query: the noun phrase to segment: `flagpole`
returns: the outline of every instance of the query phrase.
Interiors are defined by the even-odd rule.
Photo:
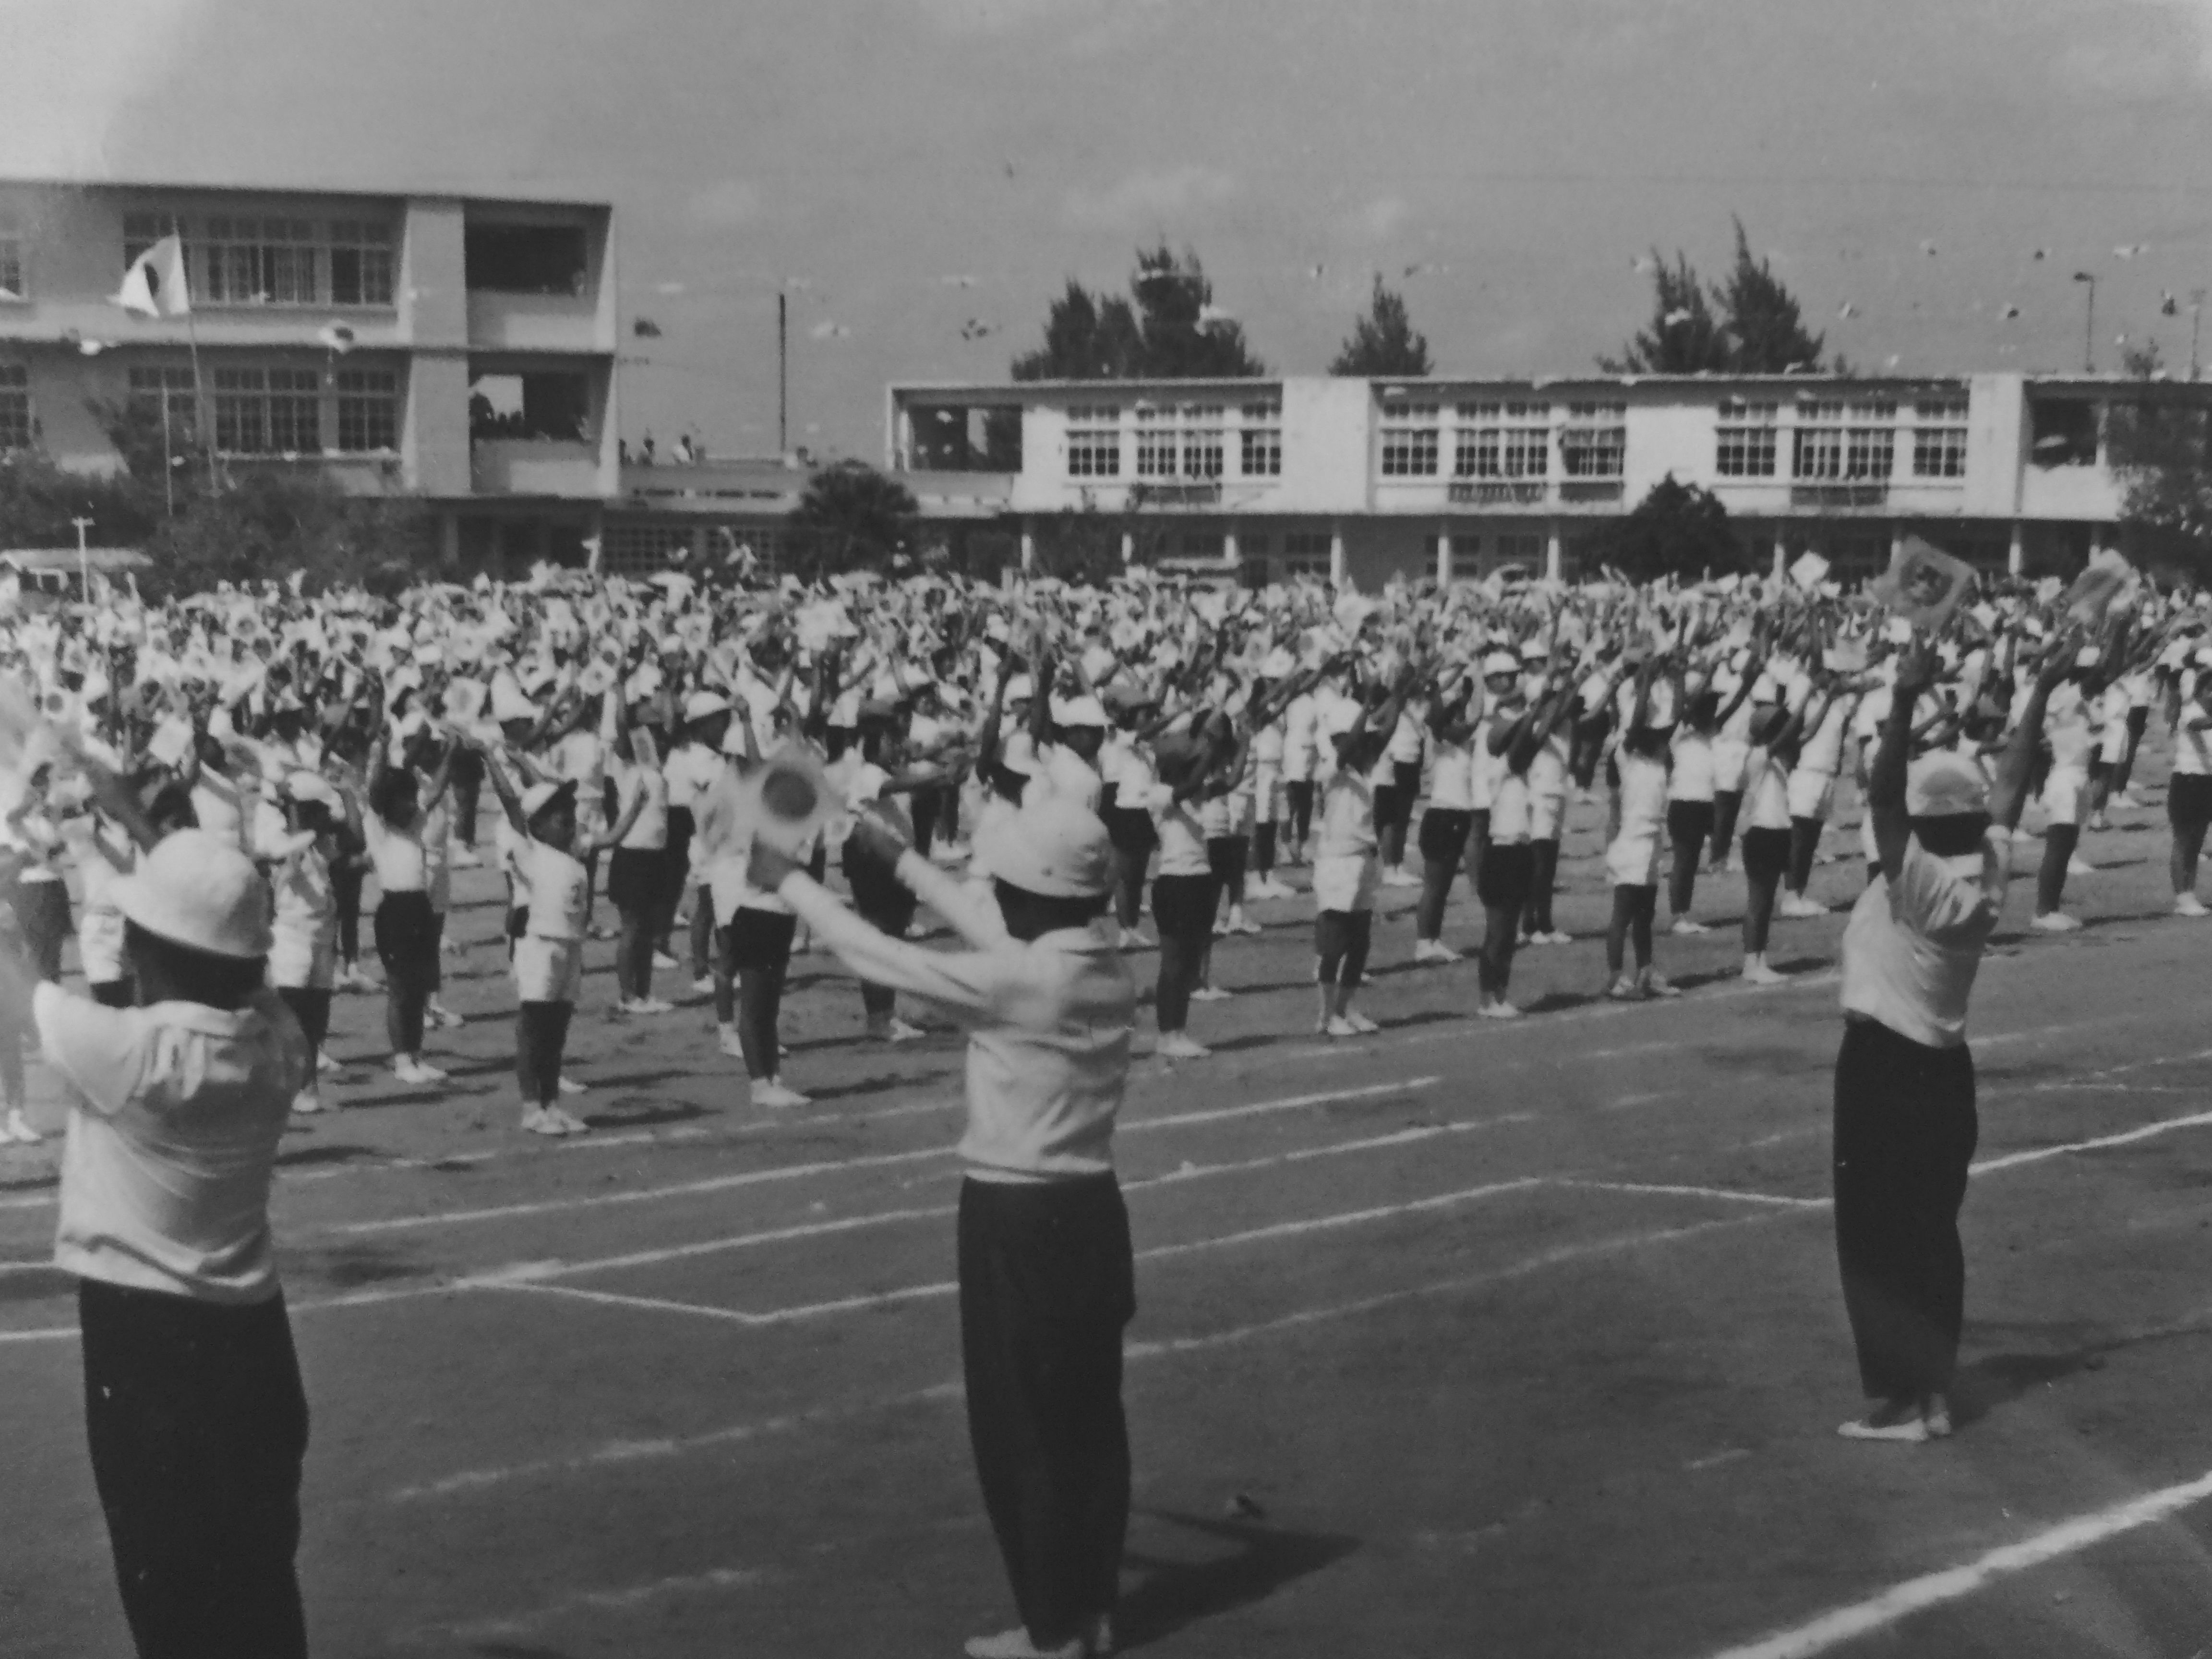
[[[161,389],[161,421],[164,442],[164,462],[165,507],[167,518],[173,521],[174,517],[173,485],[173,465],[170,408],[167,387],[165,381]]]
[[[195,418],[202,441],[207,447],[209,481],[211,494],[220,495],[221,486],[217,469],[217,454],[213,422],[209,418],[210,412],[205,398],[193,312],[188,307],[184,311],[195,391]]]

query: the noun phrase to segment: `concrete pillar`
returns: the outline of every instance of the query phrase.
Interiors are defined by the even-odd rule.
[[[1788,562],[1787,539],[1784,526],[1777,525],[1774,533],[1771,573],[1774,579],[1779,580],[1785,577]]]
[[[1222,560],[1224,568],[1234,571],[1242,565],[1237,532],[1232,526],[1224,531]]]
[[[1555,520],[1548,522],[1547,529],[1546,579],[1556,581],[1563,579],[1564,556],[1563,529],[1559,521]]]
[[[1346,579],[1346,556],[1345,537],[1340,526],[1333,526],[1331,530],[1329,556],[1329,579],[1332,584],[1341,586]]]
[[[1034,532],[1028,520],[1022,521],[1019,539],[1019,562],[1021,570],[1025,575],[1034,569],[1036,559],[1036,544]]]
[[[1890,542],[1890,563],[1893,567],[1903,555],[1906,531],[1901,524],[1893,523],[1891,529]]]
[[[461,537],[459,514],[449,511],[441,515],[439,522],[441,564],[449,568],[459,565],[461,555]]]
[[[1439,533],[1437,538],[1436,556],[1436,577],[1439,588],[1448,587],[1454,580],[1454,541],[1450,532],[1447,530]]]
[[[1133,532],[1124,531],[1121,538],[1121,557],[1125,568],[1133,564],[1135,549],[1135,538]]]
[[[2016,520],[2011,524],[2008,555],[2007,568],[2008,575],[2016,577],[2024,574],[2024,526],[2021,521]]]

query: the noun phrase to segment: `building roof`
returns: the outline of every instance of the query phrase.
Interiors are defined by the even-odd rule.
[[[451,198],[473,202],[611,210],[611,202],[556,183],[539,184],[503,174],[495,180],[434,175],[388,180],[334,183],[310,179],[276,177],[242,182],[235,177],[50,176],[11,173],[0,183],[71,190],[167,191],[246,196],[300,195],[384,199],[416,198]]]
[[[0,549],[0,562],[23,572],[50,571],[76,572],[80,563],[80,550],[74,546],[63,548]],[[154,562],[140,549],[113,547],[89,547],[82,551],[82,564],[104,574],[149,569]]]

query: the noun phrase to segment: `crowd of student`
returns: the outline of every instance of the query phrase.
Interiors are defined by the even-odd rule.
[[[744,877],[760,804],[747,787],[772,760],[819,781],[833,803],[807,849],[817,877],[834,855],[860,914],[895,935],[915,924],[914,896],[843,848],[850,812],[870,807],[903,823],[920,852],[988,880],[965,844],[992,816],[1045,794],[1071,797],[1103,818],[1114,847],[1115,928],[1125,950],[1152,949],[1158,1054],[1202,1059],[1192,1006],[1228,996],[1213,957],[1258,928],[1250,906],[1305,893],[1313,908],[1316,1030],[1341,1038],[1375,1029],[1358,1006],[1382,887],[1415,888],[1413,959],[1458,961],[1446,934],[1461,875],[1480,915],[1474,1014],[1510,1020],[1516,951],[1570,942],[1553,915],[1566,809],[1579,794],[1605,800],[1606,994],[1672,997],[1656,936],[1692,933],[1700,875],[1741,870],[1743,978],[1771,984],[1773,921],[1825,913],[1808,889],[1840,794],[1861,795],[1906,629],[1861,599],[1791,581],[1389,587],[1370,597],[1305,582],[1231,593],[1132,577],[1104,589],[924,579],[703,588],[677,574],[638,583],[543,571],[526,584],[423,586],[388,600],[358,592],[228,591],[156,606],[128,596],[15,617],[0,663],[36,694],[5,826],[20,859],[14,902],[39,960],[57,965],[73,919],[82,974],[100,1001],[131,1000],[111,885],[166,834],[191,824],[235,841],[268,874],[276,902],[270,978],[319,1052],[334,994],[379,987],[396,1078],[434,1087],[429,1033],[461,1021],[441,994],[454,872],[495,858],[507,885],[522,1127],[547,1135],[581,1132],[562,1064],[587,939],[613,939],[616,1019],[668,1016],[657,975],[712,1000],[720,1052],[742,1063],[757,1107],[805,1104],[783,1077],[778,1017],[799,919]],[[2010,584],[1950,623],[1915,749],[1984,758],[2005,744],[2038,668],[2062,637],[2075,654],[2051,700],[2033,780],[2045,818],[2033,926],[2062,932],[2080,830],[2134,805],[2130,775],[2154,709],[2172,732],[2172,873],[2177,913],[2202,916],[2195,868],[2212,805],[2212,641],[2195,599],[2144,587],[2083,629],[2049,584]],[[886,987],[862,983],[867,1037],[897,1043],[919,1036]],[[6,1134],[27,1140],[20,1040],[0,1041]],[[323,1110],[335,1097],[311,1081],[295,1108]],[[1873,864],[1871,816],[1860,813],[1859,850]]]

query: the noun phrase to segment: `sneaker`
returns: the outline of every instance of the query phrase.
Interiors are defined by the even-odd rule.
[[[558,1081],[557,1087],[559,1093],[565,1096],[579,1096],[588,1092],[588,1085],[581,1081],[564,1074]]]
[[[1263,928],[1240,910],[1232,912],[1226,926],[1230,933],[1257,936],[1263,933]]]
[[[1212,1051],[1181,1031],[1161,1035],[1156,1045],[1155,1054],[1163,1059],[1195,1060],[1207,1057]]]
[[[1785,894],[1777,907],[1777,914],[1787,918],[1802,919],[1823,916],[1828,914],[1827,906],[1801,894]]]
[[[619,938],[619,929],[605,924],[598,924],[591,927],[587,931],[587,936],[592,940],[603,942],[612,941]]]
[[[342,1066],[328,1051],[319,1051],[316,1069],[319,1076],[335,1075],[342,1070]]]
[[[895,1044],[913,1042],[927,1036],[927,1032],[922,1029],[894,1017],[883,1033],[884,1039]]]
[[[630,1013],[645,1016],[655,1016],[673,1012],[675,1005],[659,998],[649,996],[633,1000],[629,1006]]]
[[[417,1060],[414,1063],[416,1081],[427,1083],[437,1083],[447,1080],[450,1073],[423,1060]]]
[[[1573,943],[1573,937],[1563,929],[1555,926],[1547,936],[1544,936],[1541,942],[1553,945],[1566,945]]]
[[[1745,982],[1760,987],[1782,983],[1788,977],[1772,968],[1761,957],[1754,957],[1747,961],[1741,976]]]
[[[1417,887],[1421,884],[1421,878],[1401,868],[1393,868],[1383,872],[1381,879],[1382,885],[1394,888],[1406,888]]]
[[[711,973],[695,978],[690,988],[695,995],[705,996],[713,994],[715,988],[715,981]]]
[[[1712,931],[1710,927],[1686,915],[1674,917],[1669,931],[1674,935],[1685,937],[1702,935]]]
[[[589,1133],[590,1125],[558,1107],[546,1109],[546,1115],[556,1127],[555,1132],[565,1135]]]
[[[770,1109],[788,1109],[805,1106],[811,1103],[808,1097],[781,1084],[776,1078],[754,1081],[750,1091],[751,1103],[757,1107]]]
[[[1025,1628],[1018,1626],[994,1636],[970,1638],[963,1646],[969,1659],[1085,1659],[1087,1644],[1084,1635],[1070,1638],[1066,1642],[1049,1647],[1040,1647],[1032,1643]]]
[[[743,1060],[744,1057],[742,1042],[734,1027],[720,1028],[719,1037],[720,1052],[726,1056]]]
[[[1340,1018],[1351,1026],[1356,1034],[1364,1035],[1374,1033],[1381,1029],[1376,1022],[1354,1009],[1347,1009]]]
[[[1923,1408],[1923,1421],[1930,1439],[1948,1437],[1953,1433],[1953,1425],[1947,1397],[1940,1395],[1931,1395]]]
[[[1462,960],[1461,954],[1452,950],[1439,940],[1416,939],[1413,959],[1418,963],[1432,963],[1441,964],[1449,964]]]
[[[23,1145],[39,1145],[46,1139],[41,1133],[31,1126],[21,1109],[9,1109],[3,1127],[0,1127],[0,1139]]]
[[[1645,1000],[1645,992],[1632,977],[1623,975],[1613,981],[1607,988],[1604,994],[1609,1000],[1626,1002],[1633,1002]]]
[[[2172,912],[2177,916],[2202,918],[2211,913],[2193,891],[2179,895],[2173,902]]]
[[[1208,985],[1194,988],[1190,994],[1192,1001],[1203,1002],[1214,1002],[1231,999],[1233,994],[1224,988],[1217,986]]]
[[[426,1073],[426,1069],[414,1060],[404,1056],[395,1058],[392,1065],[392,1073],[396,1080],[410,1085],[426,1083],[430,1080]]]
[[[2130,811],[2141,810],[2141,804],[2130,791],[2124,790],[2107,799],[2107,810],[2116,809]]]
[[[2063,933],[2080,930],[2083,924],[2077,919],[2059,910],[2033,916],[2029,925],[2035,930],[2052,933]]]
[[[1655,970],[1646,970],[1641,979],[1642,988],[1648,995],[1662,999],[1674,999],[1683,995],[1681,989],[1674,986],[1662,975]]]
[[[432,1003],[425,1008],[426,1019],[434,1029],[459,1029],[466,1024],[465,1018],[439,1003]]]
[[[2097,872],[2097,866],[2082,858],[2078,854],[2070,857],[2067,867],[2067,874],[2074,876],[2081,876]]]
[[[290,1109],[294,1114],[305,1115],[320,1113],[325,1109],[318,1090],[311,1084],[298,1091],[294,1097]]]
[[[1334,1017],[1323,1023],[1320,1029],[1322,1035],[1331,1038],[1340,1039],[1355,1037],[1361,1034],[1358,1030],[1348,1018],[1342,1017]]]
[[[1121,930],[1119,937],[1119,948],[1127,951],[1133,950],[1139,951],[1155,948],[1155,942],[1138,929],[1124,927]]]
[[[1849,1421],[1838,1426],[1838,1435],[1850,1439],[1911,1443],[1923,1443],[1930,1437],[1925,1417],[1917,1401],[1892,1401],[1869,1413],[1864,1418]]]
[[[520,1127],[526,1132],[547,1136],[559,1136],[565,1133],[554,1113],[548,1109],[534,1104],[526,1107],[521,1116]]]
[[[2100,832],[2108,830],[2111,827],[2106,813],[2100,811],[2091,817],[2086,827],[2088,830]]]
[[[1517,1019],[1523,1017],[1523,1011],[1502,998],[1480,1006],[1476,1012],[1479,1018],[1504,1020]]]
[[[672,971],[678,969],[679,964],[677,959],[666,951],[656,951],[653,958],[653,966],[658,971]]]

